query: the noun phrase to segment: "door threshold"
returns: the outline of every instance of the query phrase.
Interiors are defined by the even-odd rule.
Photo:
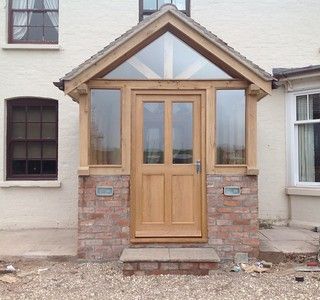
[[[207,243],[208,241],[209,240],[205,237],[135,237],[130,239],[130,242],[135,244],[142,243]]]

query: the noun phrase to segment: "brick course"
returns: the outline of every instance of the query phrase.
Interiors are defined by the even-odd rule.
[[[89,176],[89,177],[79,177],[79,210],[78,214],[79,218],[78,227],[78,257],[87,260],[114,260],[118,259],[123,249],[128,246],[129,242],[129,176]],[[114,186],[114,195],[111,197],[99,197],[95,195],[96,186]]]
[[[207,201],[208,243],[184,244],[157,244],[156,247],[214,247],[221,259],[233,259],[235,252],[248,252],[249,256],[256,257],[259,250],[258,227],[258,193],[256,176],[230,175],[207,175]],[[79,258],[90,260],[114,260],[118,259],[123,249],[129,246],[129,220],[130,216],[129,203],[130,176],[92,176],[79,178],[79,199],[78,252]],[[114,186],[114,195],[110,197],[96,197],[95,188],[99,186]],[[241,186],[241,196],[230,197],[223,195],[223,187],[229,185]],[[154,247],[154,244],[137,244],[130,247]],[[167,269],[169,273],[177,269]],[[173,265],[166,268],[173,268]]]

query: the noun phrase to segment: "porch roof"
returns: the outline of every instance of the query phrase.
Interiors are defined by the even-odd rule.
[[[199,34],[203,37],[228,54],[234,59],[245,66],[264,81],[272,81],[276,80],[273,76],[264,70],[230,46],[217,36],[183,13],[178,10],[175,5],[169,4],[161,6],[160,10],[151,15],[140,22],[100,51],[91,57],[68,73],[57,82],[54,83],[59,89],[64,90],[64,82],[72,80],[90,67],[98,63],[98,62],[139,32],[141,31],[165,14],[170,14],[177,18],[181,21],[188,25]]]

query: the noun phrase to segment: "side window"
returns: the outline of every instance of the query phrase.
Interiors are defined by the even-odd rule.
[[[300,95],[296,97],[296,106],[295,135],[295,149],[297,149],[298,159],[298,174],[296,174],[299,182],[307,182],[309,183],[320,182],[320,93],[313,94]]]
[[[246,163],[245,132],[245,114],[246,98],[244,90],[217,90],[216,95],[216,163],[224,165],[237,165]]]
[[[190,16],[190,0],[139,0],[139,21],[143,20],[145,17],[150,15],[158,10],[162,5],[167,4],[173,4],[181,11],[187,15]]]
[[[7,105],[7,179],[24,180],[53,179],[57,179],[58,125],[58,105],[57,100],[33,98],[18,98],[20,99],[8,100]]]
[[[9,6],[8,43],[24,43],[47,44],[58,44],[59,12],[59,0],[9,0]]]

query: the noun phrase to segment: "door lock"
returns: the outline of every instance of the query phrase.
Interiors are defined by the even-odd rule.
[[[201,161],[200,160],[196,160],[195,167],[196,165],[196,172],[198,175],[201,171]]]

